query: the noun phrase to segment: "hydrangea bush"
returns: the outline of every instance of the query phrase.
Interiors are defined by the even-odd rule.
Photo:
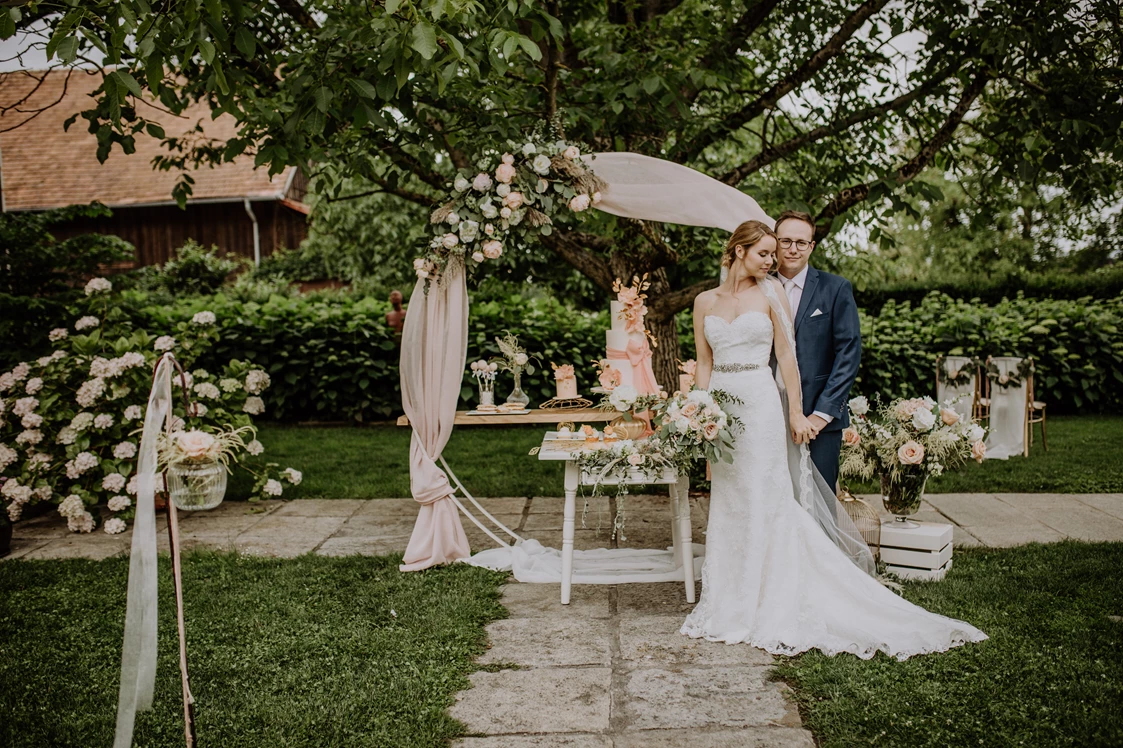
[[[107,533],[122,532],[135,513],[137,452],[156,359],[165,351],[173,351],[186,373],[173,378],[173,430],[252,427],[253,417],[265,412],[262,394],[271,385],[268,373],[246,362],[230,359],[219,372],[191,367],[194,361],[215,342],[217,317],[205,310],[178,324],[173,335],[154,337],[131,326],[109,302],[110,281],[98,278],[86,285],[87,299],[71,329],[61,327],[50,332],[53,352],[33,362],[22,362],[0,377],[0,495],[5,511],[0,520],[15,522],[27,506],[46,501],[55,502],[73,532],[91,532],[98,523],[91,509],[103,504],[112,515],[103,525]],[[290,468],[276,475],[271,463],[257,475],[252,497],[279,496],[283,491],[281,480],[298,485],[302,474]],[[234,460],[243,465],[245,455],[260,455],[265,448],[254,438]],[[189,388],[190,412],[186,409],[182,386]]]

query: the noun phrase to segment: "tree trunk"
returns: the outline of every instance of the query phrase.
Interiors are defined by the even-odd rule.
[[[675,319],[673,315],[665,319],[654,319],[649,315],[646,322],[646,326],[657,342],[657,346],[653,350],[652,364],[657,381],[668,393],[678,390],[678,371],[676,360],[680,357],[679,344]]]

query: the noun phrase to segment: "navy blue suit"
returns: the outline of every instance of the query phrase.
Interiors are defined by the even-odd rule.
[[[861,354],[861,341],[858,311],[851,283],[844,278],[809,267],[794,323],[798,364],[801,378],[803,412],[808,416],[817,411],[834,417],[810,444],[811,458],[828,484],[833,487],[838,477],[842,430],[849,425],[847,402],[858,372]]]

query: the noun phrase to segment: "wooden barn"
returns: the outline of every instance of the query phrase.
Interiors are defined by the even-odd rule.
[[[294,248],[306,237],[308,208],[304,201],[307,184],[303,171],[293,166],[270,179],[266,168],[254,169],[253,156],[243,156],[230,163],[190,171],[195,183],[185,210],[178,208],[171,195],[180,172],[155,170],[152,160],[163,152],[157,139],[138,134],[135,153],[126,156],[117,146],[103,165],[96,159],[97,140],[80,116],[66,133],[62,125],[67,118],[93,106],[90,94],[101,84],[101,71],[61,70],[47,72],[25,71],[0,74],[0,205],[5,212],[42,210],[98,201],[113,209],[112,218],[76,221],[53,230],[58,239],[91,232],[118,235],[136,247],[136,265],[163,264],[189,239],[254,259],[268,256],[277,248]],[[151,99],[144,100],[144,116],[160,123],[168,136],[180,136],[200,126],[203,132],[191,135],[223,144],[235,135],[235,119],[226,113],[214,120],[206,103],[195,104],[177,118]]]

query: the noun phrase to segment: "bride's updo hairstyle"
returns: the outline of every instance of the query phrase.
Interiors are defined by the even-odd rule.
[[[730,268],[736,259],[735,249],[738,245],[747,250],[766,236],[776,238],[775,232],[763,222],[755,220],[749,220],[740,224],[734,231],[727,242],[722,257],[722,267]]]

